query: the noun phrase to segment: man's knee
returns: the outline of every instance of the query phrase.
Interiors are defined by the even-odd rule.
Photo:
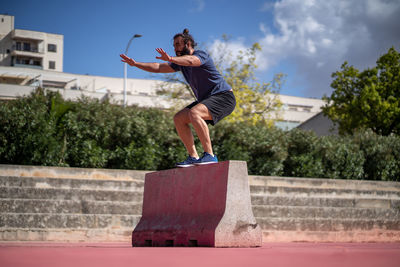
[[[190,112],[189,117],[191,122],[201,120],[212,120],[212,116],[210,112],[207,107],[203,104],[200,103],[190,110]]]
[[[192,109],[188,112],[188,116],[191,122],[192,122],[196,120],[201,119],[201,113],[196,109]]]
[[[178,124],[183,124],[188,123],[189,120],[190,122],[189,114],[188,116],[188,111],[190,111],[191,110],[186,110],[184,109],[175,114],[173,118],[175,125]]]

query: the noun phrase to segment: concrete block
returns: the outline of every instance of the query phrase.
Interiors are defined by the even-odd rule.
[[[145,181],[142,217],[132,234],[132,246],[198,246],[221,247],[256,247],[262,245],[262,232],[253,215],[251,204],[246,161],[226,161],[216,164],[161,171],[146,174]]]

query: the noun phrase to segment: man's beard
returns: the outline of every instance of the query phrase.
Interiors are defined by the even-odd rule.
[[[186,46],[180,51],[176,51],[176,55],[179,56],[190,55],[190,51]]]

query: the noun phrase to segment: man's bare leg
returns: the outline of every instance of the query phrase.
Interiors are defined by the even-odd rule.
[[[191,123],[190,116],[189,118],[190,109],[186,108],[177,113],[174,117],[174,123],[179,136],[188,152],[191,157],[197,158],[199,157],[194,144],[194,138],[191,130],[189,126],[189,123]]]
[[[199,103],[191,109],[190,108],[189,116],[190,120],[203,147],[204,151],[214,156],[212,148],[212,146],[209,133],[209,129],[205,120],[212,120],[212,118],[211,114],[208,109],[204,104]]]

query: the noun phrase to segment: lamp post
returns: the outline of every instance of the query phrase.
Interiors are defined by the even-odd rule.
[[[127,64],[125,61],[124,66],[124,94],[123,103],[124,107],[126,107],[127,101],[126,91],[127,85]],[[134,38],[138,38],[142,36],[143,35],[138,34],[134,34],[136,35],[132,36],[128,43],[125,51],[125,55],[127,55],[129,47],[131,43]]]

